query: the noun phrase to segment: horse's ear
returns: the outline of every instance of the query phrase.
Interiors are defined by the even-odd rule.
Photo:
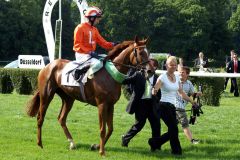
[[[136,35],[134,39],[135,43],[138,43],[139,41],[139,39],[137,35]]]
[[[147,44],[148,43],[150,38],[149,39],[149,35],[145,40],[144,43]]]

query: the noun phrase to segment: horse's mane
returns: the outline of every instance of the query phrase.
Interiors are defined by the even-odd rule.
[[[113,49],[109,51],[107,57],[104,59],[108,60],[112,60],[117,56],[125,49],[130,45],[134,43],[134,41],[124,41],[120,44],[116,45]]]

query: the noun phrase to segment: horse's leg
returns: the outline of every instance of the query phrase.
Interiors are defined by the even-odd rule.
[[[73,99],[69,96],[67,94],[63,93],[60,94],[58,93],[60,96],[62,99],[62,107],[58,117],[58,120],[63,129],[64,132],[67,138],[70,143],[70,149],[75,149],[76,147],[76,146],[66,124],[66,121],[68,114],[70,111],[73,105],[74,99]]]
[[[113,131],[113,120],[114,106],[112,105],[113,106],[109,106],[107,116],[107,120],[108,132],[105,138],[105,141],[104,146],[106,144],[111,135]]]
[[[98,105],[98,113],[99,117],[100,133],[100,138],[99,153],[102,157],[103,156],[105,155],[105,151],[104,147],[105,143],[106,127],[107,111],[107,104],[103,104],[105,103]]]
[[[91,150],[95,150],[99,149],[99,151],[100,155],[104,156],[105,155],[105,151],[104,147],[106,143],[111,135],[113,131],[113,113],[114,109],[113,105],[107,109],[107,105],[101,104],[103,105],[98,105],[99,122],[100,128],[100,145],[94,144],[91,146]],[[106,123],[108,126],[108,132],[106,136],[106,133]]]
[[[42,127],[44,120],[45,115],[48,107],[49,105],[49,104],[53,98],[54,94],[53,90],[49,91],[51,92],[47,92],[47,91],[42,93],[41,91],[40,94],[40,105],[38,114],[37,118],[38,134],[38,139],[37,144],[42,148],[43,148],[42,141]]]

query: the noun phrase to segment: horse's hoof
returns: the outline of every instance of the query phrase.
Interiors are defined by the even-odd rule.
[[[105,152],[99,152],[100,156],[105,157],[106,157],[106,156]]]
[[[98,144],[92,144],[90,150],[92,151],[99,150],[99,148],[100,148]]]
[[[42,150],[43,148],[43,147],[42,143],[38,143],[38,145]]]
[[[73,143],[71,143],[69,149],[71,150],[75,150],[77,148],[75,144]]]

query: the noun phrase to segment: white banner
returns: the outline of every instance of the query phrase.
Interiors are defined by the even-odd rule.
[[[52,11],[54,6],[58,0],[47,0],[45,4],[45,6],[44,8],[42,20],[44,31],[46,41],[48,52],[49,58],[51,63],[54,59],[55,49],[55,43],[53,33],[51,21],[51,17]]]
[[[86,11],[88,7],[87,1],[85,0],[74,0],[72,1],[76,2],[80,12],[81,19],[81,23],[87,22],[87,20],[84,15],[84,14]]]
[[[41,69],[45,66],[43,58],[41,55],[19,55],[18,58],[18,64],[19,68],[28,68],[37,69]]]

